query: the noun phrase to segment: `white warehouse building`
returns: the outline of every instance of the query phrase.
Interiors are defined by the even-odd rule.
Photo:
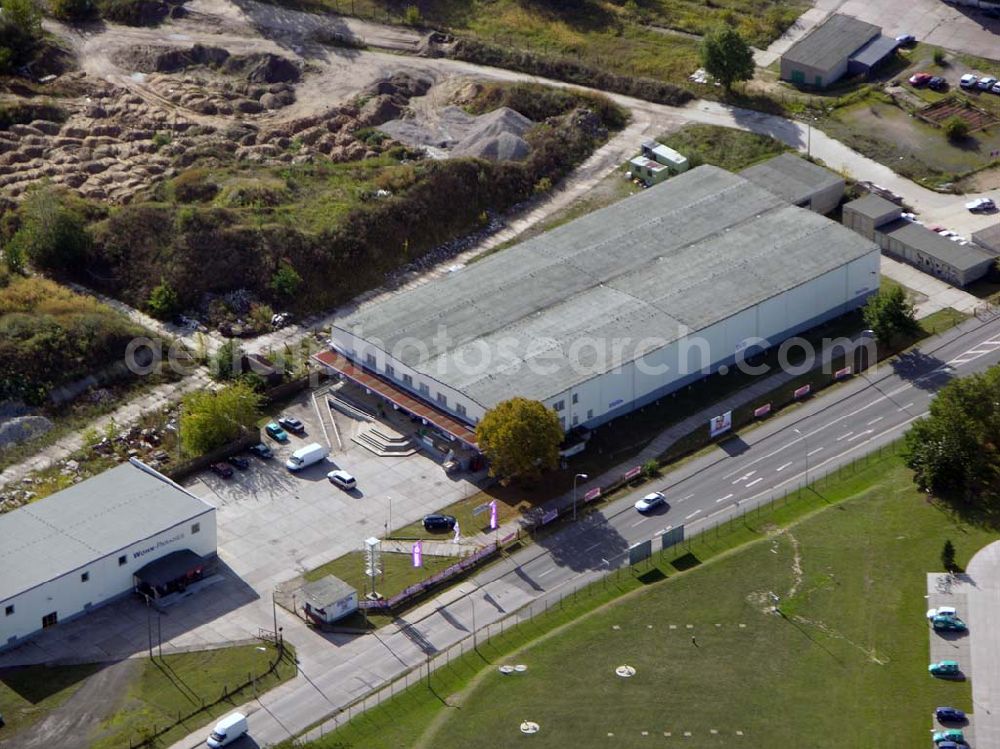
[[[0,516],[0,648],[10,646],[42,629],[77,616],[138,589],[155,600],[199,581],[216,557],[216,509],[136,459],[40,500]]]
[[[377,377],[379,393],[403,407],[418,400],[437,415],[429,421],[475,425],[487,410],[514,395],[539,400],[556,410],[566,430],[578,425],[591,427],[638,408],[736,359],[738,352],[763,349],[860,306],[879,288],[879,247],[815,212],[796,207],[757,183],[712,166],[703,166],[423,285],[365,304],[331,328],[331,351],[316,356],[321,363],[369,387]]]

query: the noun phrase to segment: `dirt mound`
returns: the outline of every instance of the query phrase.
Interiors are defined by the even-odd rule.
[[[223,67],[223,72],[234,75],[245,76],[250,82],[259,83],[284,83],[297,82],[301,76],[301,70],[295,63],[288,59],[271,53],[263,53],[241,56],[232,56]]]
[[[122,51],[115,56],[115,62],[123,67],[142,73],[176,73],[200,66],[216,69],[225,74],[241,77],[255,83],[283,83],[299,81],[301,74],[300,68],[289,59],[270,53],[258,53],[246,55],[232,55],[224,48],[196,44],[189,48],[171,48],[151,46],[135,46]]]
[[[366,89],[365,93],[372,96],[385,95],[407,99],[425,95],[432,85],[432,81],[428,78],[411,76],[407,73],[397,73],[388,78],[377,81]]]
[[[495,161],[512,161],[521,160],[527,157],[531,150],[529,144],[521,137],[509,132],[504,132],[497,136],[476,139],[463,146],[458,146],[451,152],[456,156],[464,156],[487,159]]]

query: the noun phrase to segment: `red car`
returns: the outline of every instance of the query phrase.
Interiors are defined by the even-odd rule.
[[[934,76],[928,73],[923,72],[912,75],[907,81],[914,87],[921,87],[927,85]]]
[[[211,466],[211,470],[217,475],[224,479],[232,478],[234,474],[233,468],[227,464],[219,462],[221,463],[216,463]]]

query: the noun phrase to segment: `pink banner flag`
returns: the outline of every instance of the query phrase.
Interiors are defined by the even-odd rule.
[[[762,417],[770,413],[772,404],[768,403],[762,406],[761,406],[754,410],[754,417]]]
[[[793,395],[795,399],[799,399],[804,397],[810,394],[811,390],[811,385],[807,384],[799,388],[794,391]]]
[[[493,530],[497,529],[498,525],[497,508],[496,501],[492,500],[490,503],[490,529]]]
[[[422,567],[422,541],[417,540],[412,546],[412,561],[413,567]]]

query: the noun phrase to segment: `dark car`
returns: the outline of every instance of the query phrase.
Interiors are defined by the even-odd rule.
[[[225,479],[233,478],[234,473],[233,468],[227,464],[222,462],[218,463],[212,464],[211,469],[215,474]]]
[[[961,710],[951,707],[938,707],[935,712],[936,719],[942,723],[961,723],[966,721],[966,714]]]
[[[250,465],[249,460],[242,456],[232,456],[227,459],[228,463],[234,467],[242,471],[248,469]]]
[[[286,443],[290,440],[287,434],[277,423],[271,422],[265,426],[265,433],[274,440],[280,443]]]
[[[453,530],[458,520],[454,516],[439,514],[432,514],[423,517],[423,525],[426,531],[449,531]]]
[[[249,448],[249,452],[262,459],[269,459],[273,457],[273,452],[265,443],[259,443]]]
[[[304,435],[306,430],[304,425],[298,418],[284,416],[278,419],[278,424],[287,431],[297,435]]]
[[[937,91],[943,91],[947,89],[947,81],[943,77],[937,76],[933,76],[928,82],[927,84],[930,89]]]

